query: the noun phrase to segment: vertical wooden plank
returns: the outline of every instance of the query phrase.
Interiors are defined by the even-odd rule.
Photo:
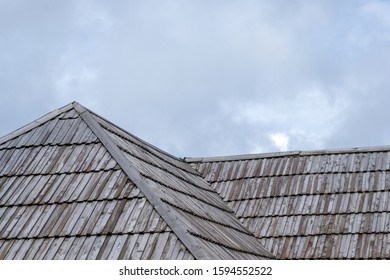
[[[94,243],[96,239],[96,236],[88,236],[85,240],[80,249],[76,257],[77,260],[83,260],[87,259],[89,253],[92,249]]]
[[[50,247],[47,252],[43,257],[43,259],[48,260],[53,260],[57,252],[61,246],[64,240],[64,237],[55,237],[57,238],[53,238],[53,242],[51,243]]]
[[[51,232],[51,236],[56,236],[60,235],[63,231],[63,230],[70,220],[72,220],[74,213],[77,217],[78,216],[77,213],[75,213],[75,210],[79,204],[77,203],[73,203],[71,204],[65,204],[65,207],[64,207],[60,217],[57,221],[53,227]]]
[[[96,182],[96,186],[92,189],[92,193],[89,195],[88,199],[91,200],[100,199],[104,197],[101,194],[101,193],[104,189],[106,185],[108,180],[109,180],[111,175],[113,171],[108,171],[101,173],[101,178],[96,178],[99,180]]]
[[[74,241],[76,237],[72,236],[74,237],[66,237],[64,238],[55,254],[53,255],[52,259],[55,260],[64,260]]]
[[[97,141],[97,139],[93,132],[89,128],[85,123],[86,122],[82,122],[79,128],[80,132],[81,133],[77,132],[75,136],[72,140],[75,143],[88,143]],[[79,137],[76,137],[77,136]]]
[[[137,260],[141,259],[142,254],[145,249],[145,247],[150,237],[150,234],[142,234],[135,245],[132,252],[131,259]]]
[[[114,208],[109,216],[107,221],[102,231],[104,235],[105,234],[108,233],[112,233],[116,225],[121,218],[122,214],[123,214],[123,210],[125,206],[127,201],[125,200],[120,200],[122,201],[117,201],[114,206]]]
[[[39,260],[43,260],[52,243],[54,240],[54,238],[46,238],[48,239],[44,239],[39,249],[36,253],[34,257],[34,259]]]
[[[69,134],[69,131],[68,133],[69,137],[67,143],[84,143],[86,142],[81,140],[83,136],[84,135],[89,133],[90,134],[91,132],[84,122],[81,118],[78,118],[75,124],[75,127],[73,131],[73,134]]]
[[[2,192],[0,194],[0,201],[1,205],[10,205],[7,201],[13,196],[16,191],[17,191],[20,184],[20,180],[23,180],[24,178],[11,177],[9,178],[5,178],[3,182],[2,188]]]
[[[160,259],[164,260],[175,259],[173,258],[172,257],[172,253],[176,244],[178,242],[177,238],[174,233],[170,232],[169,231],[168,238],[162,252]]]
[[[11,144],[7,146],[10,147],[14,147],[18,148],[26,145],[31,137],[34,133],[30,130],[8,141]]]
[[[110,235],[112,236],[107,236],[105,240],[97,257],[97,259],[106,260],[108,260],[108,257],[110,253],[111,252],[117,238],[117,236],[115,235]]]
[[[161,259],[162,255],[168,240],[169,236],[172,233],[167,232],[163,232],[165,233],[158,234],[157,242],[154,250],[153,250],[151,255],[149,259],[157,260]]]
[[[115,242],[112,247],[112,249],[109,255],[108,254],[108,259],[112,260],[116,260],[118,259],[120,254],[127,239],[127,236],[125,235],[118,235],[118,236]]]
[[[87,237],[83,236],[81,237],[75,237],[75,238],[64,259],[67,260],[75,260],[78,258],[76,258],[79,251]]]
[[[305,245],[303,248],[302,253],[302,257],[305,259],[312,259],[315,251],[318,238],[319,237],[315,235],[313,236],[307,236],[305,241]]]
[[[58,195],[56,199],[56,201],[63,202],[69,202],[71,197],[75,191],[76,193],[78,189],[83,187],[80,182],[84,176],[84,174],[72,174],[71,176],[67,176],[65,180],[66,180],[66,183],[64,183],[65,187],[62,190]]]
[[[109,197],[112,192],[113,194],[113,191],[115,187],[118,183],[118,180],[122,177],[122,173],[123,174],[121,170],[116,170],[118,171],[113,171],[110,176],[101,192],[100,197],[105,198]]]
[[[15,260],[15,256],[18,252],[23,244],[23,240],[17,240],[17,239],[13,241],[12,245],[8,250],[8,252],[4,257],[5,260]]]
[[[77,118],[75,119],[71,119],[64,121],[66,122],[68,126],[68,129],[65,133],[64,131],[64,136],[61,140],[60,144],[72,143],[72,139],[73,139],[77,132],[77,130],[81,123],[83,122],[81,118]]]
[[[29,149],[25,149],[21,148],[14,151],[11,158],[9,159],[4,168],[1,172],[0,174],[8,175],[12,175],[17,174],[18,169],[19,167],[23,162],[29,154],[32,151]]]
[[[85,186],[80,191],[78,196],[76,198],[76,192],[73,197],[72,195],[72,200],[76,200],[81,201],[90,200],[91,193],[97,188],[99,187],[98,182],[100,178],[104,172],[102,170],[101,172],[91,173],[86,173],[84,177]]]
[[[19,220],[23,215],[23,214],[26,210],[26,207],[17,207],[15,210],[3,226],[2,230],[0,232],[0,236],[3,238],[7,238],[12,231],[15,226]]]
[[[10,149],[12,150],[7,150],[3,156],[1,161],[0,162],[0,176],[8,175],[9,173],[10,168],[11,168],[17,159],[17,155],[18,156],[22,153],[22,149]]]
[[[126,236],[128,237],[127,238],[119,256],[118,255],[118,259],[129,260],[131,259],[131,254],[135,245],[137,242],[140,235],[141,234],[130,234]]]
[[[98,149],[97,149],[93,157],[91,157],[91,161],[89,162],[88,163],[86,167],[87,170],[98,170],[98,168],[102,160],[103,161],[111,158],[111,157],[108,153],[107,155],[107,150],[103,145],[99,144],[97,148],[100,148]]]
[[[5,204],[10,205],[16,205],[20,203],[18,203],[18,199],[24,192],[24,186],[28,185],[34,178],[34,176],[24,176],[20,179],[22,180],[15,180],[11,190],[7,194],[7,199],[5,202]]]
[[[25,256],[32,244],[34,240],[32,239],[28,239],[26,240],[21,240],[22,243],[19,250],[18,250],[16,254],[13,258],[15,260],[23,260]]]
[[[15,168],[10,172],[13,174],[29,174],[34,173],[34,170],[30,167],[33,165],[39,160],[41,159],[47,150],[47,147],[32,147],[34,148],[29,148],[23,149],[24,151],[23,155],[20,157],[20,161],[14,166]]]
[[[55,144],[59,144],[59,142],[61,139],[61,137],[58,137],[58,134],[62,134],[63,127],[66,126],[66,122],[63,120],[61,120],[58,118],[57,117],[55,125],[52,130],[50,134],[46,140],[47,143]]]
[[[90,251],[87,257],[88,260],[96,260],[98,255],[101,250],[107,236],[103,235],[99,236],[97,236],[93,243]]]
[[[26,260],[33,260],[35,256],[38,251],[44,240],[45,239],[29,239],[33,241],[31,245],[29,246],[28,250],[24,256],[23,259]]]
[[[89,234],[91,234],[101,213],[107,202],[106,201],[98,202],[95,201],[91,203],[88,203],[81,216],[74,227],[77,231],[78,232],[84,235]]]
[[[145,205],[146,203],[148,204],[150,204],[145,201],[147,200],[143,198],[141,199],[137,199],[136,204],[134,207],[130,217],[129,218],[128,222],[127,220],[127,225],[125,228],[125,232],[132,232],[134,229],[140,213],[141,213],[141,211]]]
[[[116,201],[107,201],[99,216],[96,220],[96,222],[93,228],[91,226],[91,231],[93,234],[102,233],[102,232],[110,218],[114,221],[111,222],[114,223],[117,221],[118,217],[111,217],[115,207],[118,202]],[[107,232],[108,230],[108,229],[109,225],[107,228]]]
[[[45,162],[41,164],[40,164],[35,167],[36,173],[46,174],[58,172],[58,170],[55,170],[55,168],[61,159],[61,157],[66,149],[67,151],[67,146],[49,146],[45,155]]]

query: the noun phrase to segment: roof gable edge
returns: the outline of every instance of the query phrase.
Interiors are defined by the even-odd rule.
[[[2,137],[0,137],[0,144],[2,144],[27,132],[52,119],[65,112],[74,108],[74,104],[77,102],[72,102],[62,107],[52,111],[33,121],[6,135]]]

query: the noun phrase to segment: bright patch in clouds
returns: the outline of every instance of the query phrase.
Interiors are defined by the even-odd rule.
[[[349,106],[349,102],[342,94],[342,90],[330,89],[323,87],[316,86],[307,88],[298,92],[287,94],[283,94],[259,101],[243,103],[237,106],[232,104],[225,104],[225,110],[230,112],[235,122],[253,127],[257,133],[252,135],[257,139],[261,138],[264,142],[264,136],[268,135],[268,141],[271,140],[272,145],[280,150],[295,149],[317,149],[322,148],[328,139],[343,123],[345,119],[345,112]],[[285,131],[276,133],[275,129]],[[258,148],[253,145],[253,149],[258,150]],[[257,143],[262,140],[251,141]],[[233,112],[235,107],[236,112]]]
[[[0,119],[8,119],[0,127],[0,137],[47,112],[74,100],[79,102],[147,141],[177,156],[211,156],[292,149],[297,150],[386,145],[390,145],[390,109],[390,80],[387,73],[390,66],[390,0],[340,1],[181,1],[177,0],[119,1],[36,1],[20,0],[16,1],[0,1],[0,52],[2,101],[0,105]]]
[[[271,133],[269,136],[270,140],[271,140],[273,145],[279,149],[280,151],[284,151],[288,150],[289,137],[286,134],[282,133]]]

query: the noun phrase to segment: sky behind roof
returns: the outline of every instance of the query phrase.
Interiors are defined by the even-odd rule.
[[[390,1],[304,1],[250,1],[159,0],[155,1],[56,1],[0,0],[0,83],[1,93],[0,114],[1,120],[0,135],[4,135],[51,111],[75,100],[141,138],[177,156],[210,156],[294,150],[390,145],[390,109]]]

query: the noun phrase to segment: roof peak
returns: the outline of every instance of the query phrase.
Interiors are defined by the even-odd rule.
[[[30,174],[49,177],[58,174],[69,177],[82,177],[91,171],[102,172],[111,172],[111,169],[102,169],[97,167],[109,162],[124,174],[127,178],[140,192],[192,256],[196,259],[231,258],[275,258],[272,254],[264,248],[254,235],[241,223],[232,210],[204,178],[187,163],[149,144],[74,101],[41,117],[27,125],[0,139],[0,147],[7,151],[7,159],[12,155],[14,160],[4,169],[2,175],[12,178],[21,175]],[[115,220],[121,208],[125,206],[126,200],[121,201],[110,216]],[[31,161],[38,157],[38,161],[31,165],[31,171],[27,172],[29,164],[18,166],[26,160]],[[147,214],[141,206],[138,218],[143,220]],[[110,178],[110,184],[118,184],[115,177]],[[96,168],[91,168],[92,164],[88,163],[87,159],[96,163]],[[119,191],[112,186],[112,196]],[[101,160],[97,155],[106,156],[108,160]],[[25,187],[22,182],[18,185],[21,189]],[[48,168],[47,172],[41,172],[43,168]],[[18,158],[22,152],[22,161]],[[67,182],[61,183],[67,187]],[[77,182],[72,187],[77,188]],[[18,150],[13,156],[14,150]]]

